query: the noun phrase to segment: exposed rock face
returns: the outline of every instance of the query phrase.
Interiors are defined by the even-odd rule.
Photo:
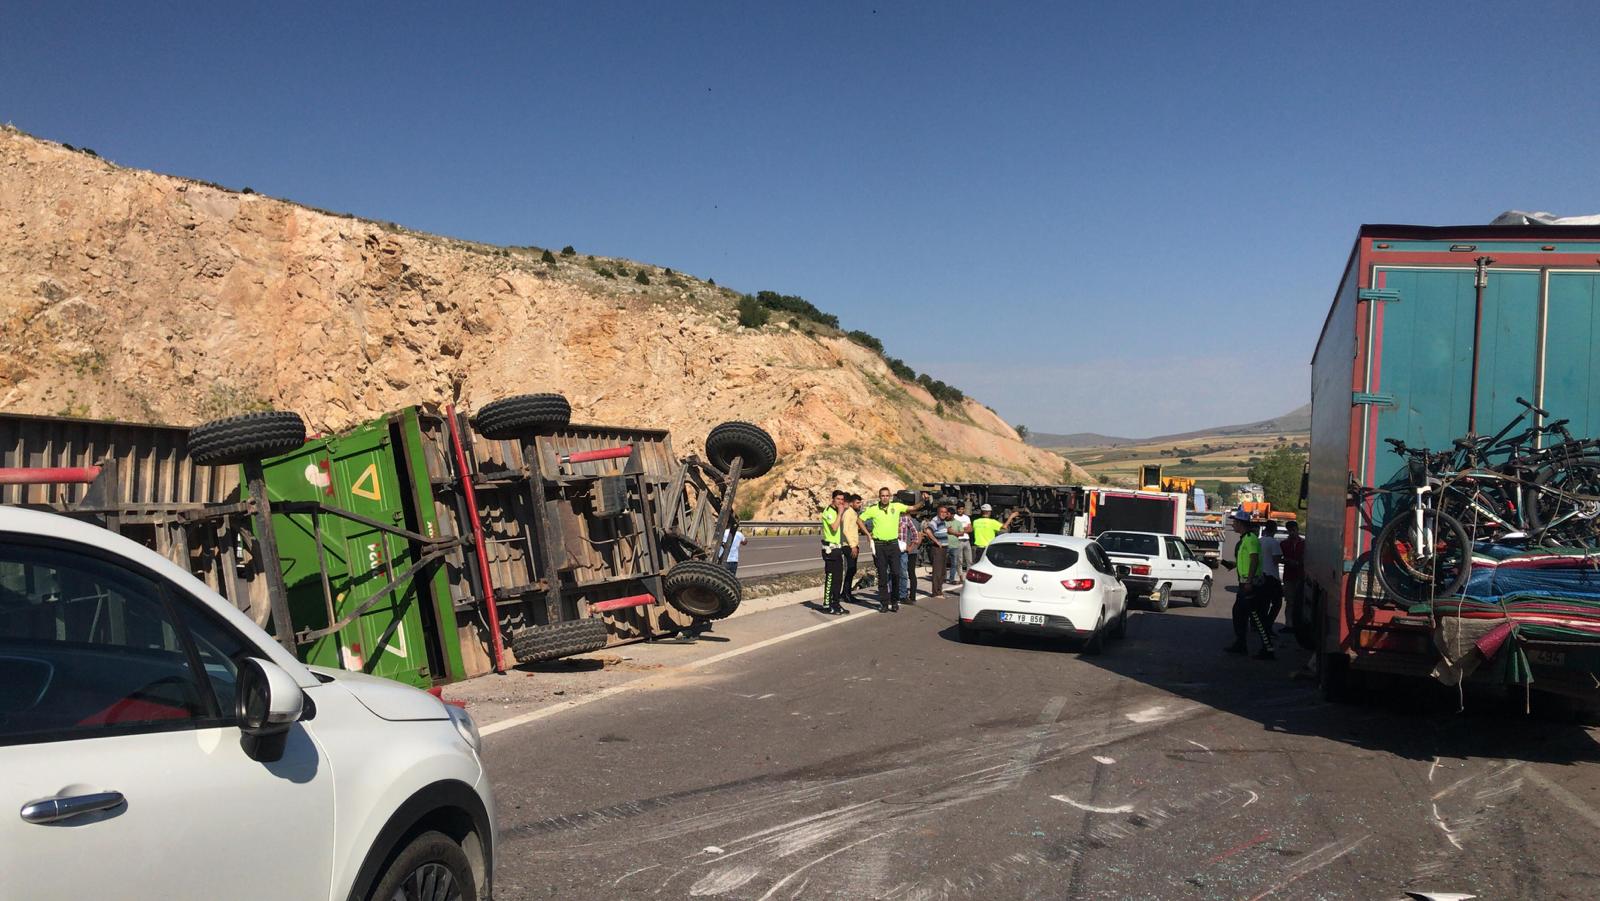
[[[791,326],[781,314],[759,331],[738,327],[733,292],[647,264],[567,255],[543,264],[538,248],[505,249],[432,236],[150,172],[126,169],[11,130],[0,132],[0,410],[185,424],[265,406],[299,411],[316,431],[336,430],[411,403],[456,401],[469,410],[506,394],[556,390],[570,397],[577,420],[669,428],[680,451],[696,451],[709,426],[725,419],[747,419],[774,433],[782,459],[775,472],[754,484],[741,505],[763,517],[808,516],[835,485],[863,490],[933,479],[1060,481],[1064,460],[1025,444],[993,413],[973,401],[939,412],[927,391],[896,379],[878,356],[827,330]]]

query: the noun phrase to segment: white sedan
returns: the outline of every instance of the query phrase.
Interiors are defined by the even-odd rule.
[[[960,598],[958,632],[962,641],[974,641],[981,632],[1014,633],[1078,638],[1087,653],[1099,653],[1107,637],[1120,638],[1126,633],[1127,591],[1120,580],[1118,568],[1094,540],[1075,536],[1012,533],[997,536],[969,571]]]
[[[495,834],[494,810],[476,728],[465,713],[413,688],[359,673],[306,667],[240,612],[184,570],[152,551],[96,526],[50,514],[0,505],[0,802],[0,897],[21,899],[179,898],[475,901],[490,896]]]

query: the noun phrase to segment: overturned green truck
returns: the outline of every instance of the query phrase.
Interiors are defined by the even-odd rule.
[[[412,406],[334,435],[307,438],[300,416],[284,412],[253,412],[189,429],[51,417],[0,415],[0,502],[40,507],[90,520],[147,544],[197,575],[308,662],[372,673],[423,687],[666,634],[731,614],[741,601],[740,583],[725,569],[726,534],[740,480],[765,474],[777,459],[772,438],[751,423],[725,422],[707,434],[705,458],[675,455],[668,432],[650,429],[573,424],[565,397],[546,394],[511,397],[486,404],[471,418],[448,407]]]

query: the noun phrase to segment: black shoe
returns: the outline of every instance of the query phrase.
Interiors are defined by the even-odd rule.
[[[900,612],[900,603],[896,603],[891,605],[890,612]]]
[[[835,615],[847,615],[851,613],[850,610],[842,606],[839,606],[833,611]]]
[[[1235,643],[1223,648],[1223,652],[1232,654],[1243,655],[1247,653],[1247,647],[1241,643]]]
[[[1253,659],[1270,661],[1272,660],[1276,660],[1276,656],[1274,650],[1270,649],[1264,649],[1253,655]]]
[[[889,606],[885,604],[880,604],[877,609],[877,612],[884,613],[889,612]]]

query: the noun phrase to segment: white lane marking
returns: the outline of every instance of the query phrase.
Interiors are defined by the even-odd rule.
[[[1524,777],[1538,785],[1554,798],[1596,828],[1600,828],[1600,811],[1597,811],[1578,796],[1532,768],[1524,770]]]
[[[1108,814],[1128,813],[1133,811],[1133,805],[1128,804],[1113,806],[1099,806],[1082,803],[1064,795],[1050,795],[1052,799],[1069,805],[1085,812]]]
[[[1192,740],[1185,740],[1190,744],[1204,751],[1209,754],[1213,754],[1214,753],[1208,746]]]
[[[714,845],[703,848],[701,853],[714,854],[720,855],[725,853],[724,849]]]
[[[872,617],[861,615],[832,618],[802,629],[776,636],[663,671],[655,675],[603,689],[590,695],[566,701],[487,725],[479,728],[480,736],[488,736],[632,690],[657,685],[674,675],[692,671],[822,630],[853,622],[877,621]]]
[[[1115,759],[1107,756],[1094,756],[1093,759],[1098,763],[1104,765],[1111,765],[1116,763]]]
[[[1164,717],[1166,709],[1164,705],[1156,705],[1137,711],[1126,713],[1125,717],[1130,721],[1136,723],[1147,723],[1156,721]]]
[[[805,562],[821,562],[820,555],[789,560],[777,561],[770,561],[755,563],[741,564],[740,570],[760,567],[791,564]]]
[[[775,693],[766,693],[754,698],[757,700],[764,700],[776,696]]]

